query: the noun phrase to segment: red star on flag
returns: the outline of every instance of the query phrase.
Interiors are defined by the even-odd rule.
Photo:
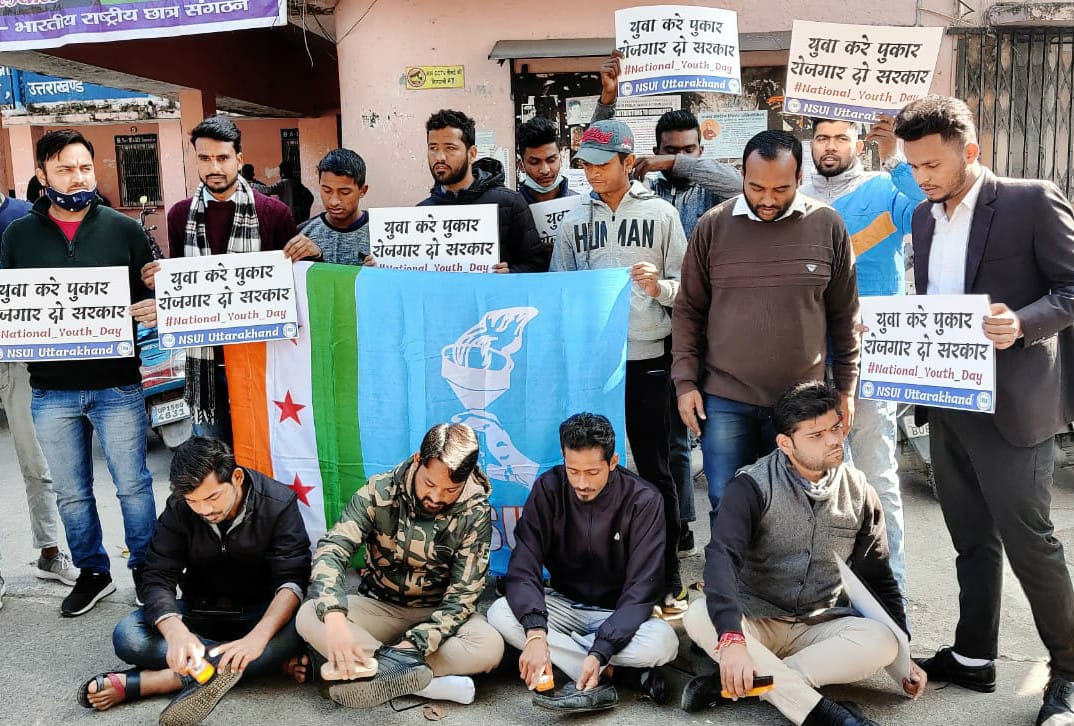
[[[298,474],[295,474],[293,485],[288,486],[296,493],[298,500],[308,507],[310,506],[307,496],[308,493],[314,489],[314,487],[303,485]]]
[[[303,404],[296,404],[293,400],[289,390],[287,392],[283,401],[273,401],[280,408],[280,423],[291,417],[299,426],[302,423],[299,418],[298,412],[307,406]]]

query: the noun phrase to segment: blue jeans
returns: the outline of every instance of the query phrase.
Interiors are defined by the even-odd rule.
[[[883,508],[889,551],[889,563],[904,597],[906,596],[905,567],[905,556],[903,538],[903,508],[897,470],[896,448],[897,440],[896,403],[859,398],[856,402],[853,426],[848,440],[849,462],[864,474],[867,481],[876,490]]]
[[[669,466],[677,491],[680,524],[688,524],[696,520],[690,444],[688,431],[677,410],[677,398],[672,388],[670,410],[670,447]],[[680,532],[685,531],[686,527],[680,527]]]
[[[155,626],[146,622],[143,609],[138,609],[119,622],[113,632],[113,645],[118,658],[140,669],[151,670],[167,670],[167,643]],[[267,608],[267,603],[244,611],[241,615],[213,616],[198,616],[190,614],[185,602],[181,599],[177,601],[185,624],[204,644],[207,652],[217,645],[239,639],[249,633],[259,622]],[[297,633],[293,618],[270,639],[260,657],[250,663],[244,672],[246,677],[254,677],[279,672],[284,662],[304,651],[304,643]]]
[[[156,526],[156,513],[151,477],[146,464],[146,441],[147,419],[141,385],[134,385],[96,390],[57,390],[33,389],[31,407],[35,430],[53,477],[58,506],[75,567],[100,573],[110,572],[110,561],[103,545],[102,530],[93,489],[92,435],[96,432],[118,495],[124,523],[126,545],[129,551],[128,568],[141,566]]]
[[[706,418],[702,423],[701,445],[703,456],[703,466],[708,484],[709,497],[713,514],[717,509],[727,484],[734,476],[738,469],[755,461],[775,449],[775,433],[771,416],[771,409],[735,401],[710,394],[703,394]]]

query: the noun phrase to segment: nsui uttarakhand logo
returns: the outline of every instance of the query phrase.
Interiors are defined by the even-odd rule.
[[[789,99],[787,102],[787,108],[789,112],[794,113],[799,113],[801,106],[800,102],[796,99]]]
[[[731,93],[738,93],[740,90],[740,85],[738,80],[734,79],[730,79],[728,83],[728,88]]]
[[[633,86],[631,82],[625,82],[621,84],[620,90],[620,94],[624,96],[631,96],[633,92]]]
[[[284,325],[283,331],[286,338],[293,338],[297,337],[297,329],[296,324],[288,323]]]
[[[874,387],[872,382],[863,382],[862,387],[862,395],[865,397],[871,397],[874,392]]]
[[[977,408],[982,411],[990,410],[992,403],[992,397],[990,393],[986,392],[981,392],[977,394],[976,401]]]
[[[166,334],[161,337],[161,343],[163,347],[168,348],[174,347],[175,343],[174,335],[170,334]]]
[[[120,342],[117,347],[118,353],[122,356],[127,356],[133,354],[133,347],[132,343],[128,342]]]

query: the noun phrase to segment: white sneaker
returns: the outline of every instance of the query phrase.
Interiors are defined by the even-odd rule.
[[[37,561],[30,564],[33,566],[35,575],[40,579],[53,580],[61,582],[69,586],[74,586],[79,578],[80,570],[74,566],[70,556],[66,553],[61,551],[51,558],[39,557]]]

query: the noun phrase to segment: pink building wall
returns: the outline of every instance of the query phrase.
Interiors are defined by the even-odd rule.
[[[616,8],[669,3],[590,0],[584,3],[548,0],[537,6],[530,0],[503,0],[497,3],[444,3],[437,0],[396,0],[371,6],[369,0],[341,0],[335,8],[336,28],[355,28],[338,42],[344,145],[359,152],[367,162],[370,191],[365,206],[411,205],[427,196],[431,181],[425,157],[424,121],[439,108],[456,108],[474,117],[479,130],[492,130],[496,145],[508,150],[508,159],[514,159],[514,106],[510,94],[511,65],[487,59],[497,40],[614,36],[613,15]],[[845,0],[771,0],[759,11],[758,3],[745,0],[688,3],[737,10],[740,33],[790,30],[794,19],[871,24],[914,25],[916,4],[911,0],[859,0],[850,11]],[[404,67],[414,65],[464,65],[465,89],[406,91]],[[933,86],[937,92],[950,92],[953,44],[946,36]],[[922,25],[945,25],[947,21],[936,15],[921,13]],[[601,59],[592,59],[590,67],[595,71]]]

